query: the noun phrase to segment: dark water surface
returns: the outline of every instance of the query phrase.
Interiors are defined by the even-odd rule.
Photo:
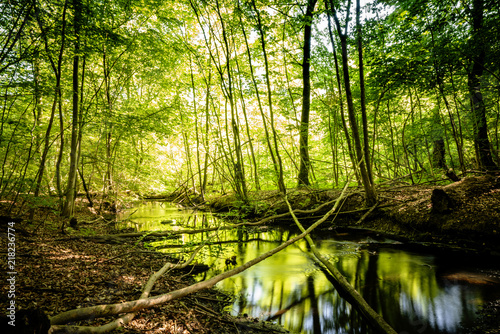
[[[463,255],[441,254],[424,250],[412,251],[406,245],[380,236],[373,232],[363,230],[344,232],[332,230],[312,236],[321,253],[327,255],[330,259],[367,301],[399,333],[466,333],[482,303],[500,298],[500,279],[494,263],[483,264],[480,258],[468,258]],[[234,315],[244,315],[274,321],[295,332],[304,333],[372,333],[358,313],[336,291],[311,256],[306,242],[302,240],[243,272],[219,283],[217,287],[236,296],[235,302],[227,310]],[[204,242],[208,244],[199,257],[199,261],[209,265],[211,270],[199,276],[199,280],[211,277],[228,269],[232,264],[226,265],[225,260],[234,256],[238,266],[276,247],[297,234],[288,230],[276,230],[268,231],[255,228],[236,231],[220,231],[194,235],[185,234],[176,239],[153,243],[164,252],[178,254],[185,250],[192,250],[195,243]],[[119,219],[130,218],[119,227],[133,227],[140,231],[174,230],[209,227],[225,223],[210,214],[180,210],[170,204],[155,202],[146,202],[122,213]]]

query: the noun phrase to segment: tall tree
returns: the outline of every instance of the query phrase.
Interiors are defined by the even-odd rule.
[[[485,69],[486,47],[486,33],[484,25],[485,5],[484,0],[473,0],[470,9],[471,29],[470,48],[471,52],[470,59],[471,64],[468,74],[468,84],[472,110],[474,135],[474,141],[477,159],[480,168],[487,170],[495,170],[497,167],[493,160],[490,148],[490,142],[488,136],[488,129],[486,115],[486,105],[483,96],[481,87],[482,83],[481,80]]]
[[[70,156],[70,163],[66,191],[66,198],[63,210],[63,216],[68,217],[73,216],[76,188],[77,173],[79,153],[79,122],[80,118],[79,111],[79,72],[80,50],[80,38],[82,23],[82,5],[81,0],[72,0],[74,16],[73,22],[74,36],[73,74],[72,77],[72,114],[71,133]]]
[[[271,132],[272,136],[272,145],[266,125],[265,125],[266,131],[266,139],[276,175],[279,190],[284,194],[286,193],[286,187],[284,181],[283,165],[278,146],[278,135],[275,126],[272,93],[269,64],[265,31],[260,12],[256,5],[255,0],[252,0],[252,5],[257,21],[257,27],[259,34],[262,50],[264,60],[265,72],[265,78],[267,89],[267,96],[269,112]],[[263,124],[267,122],[262,109],[260,107]],[[247,52],[250,58],[250,52],[247,45]],[[257,86],[256,89],[258,91]]]
[[[234,149],[236,157],[236,161],[233,161],[233,164],[235,175],[234,181],[238,196],[243,200],[247,202],[247,189],[243,165],[243,160],[240,137],[239,128],[237,120],[238,117],[236,107],[236,103],[234,95],[234,87],[232,69],[230,68],[231,52],[229,44],[228,32],[226,28],[225,20],[222,16],[220,5],[218,0],[216,0],[216,7],[218,18],[219,16],[222,31],[224,54],[226,63],[225,63],[227,79],[227,85],[224,90],[230,103],[231,121],[231,127],[233,135]],[[222,70],[221,73],[221,80],[223,80]]]
[[[313,13],[317,0],[308,0],[306,11],[304,18],[304,38],[303,49],[302,72],[303,89],[302,96],[302,109],[300,127],[299,151],[300,161],[300,165],[298,175],[298,186],[306,186],[310,185],[309,175],[310,163],[308,143],[309,131],[310,105],[311,86],[310,79],[310,69],[311,47]]]
[[[365,192],[365,200],[367,205],[370,206],[376,203],[377,199],[375,188],[371,180],[369,173],[370,170],[365,159],[364,149],[368,149],[368,147],[363,148],[362,144],[354,106],[350,79],[349,66],[347,34],[349,13],[351,1],[348,2],[346,19],[344,31],[341,26],[334,3],[330,0],[330,13],[333,17],[337,30],[341,45],[342,55],[342,64],[344,83],[344,87],[347,101],[349,121],[354,142],[356,156],[359,167],[363,185]],[[357,168],[354,165],[353,168]]]
[[[67,4],[67,0],[64,3],[62,10],[62,18],[60,38],[59,44],[60,43],[56,61],[51,57],[48,35],[48,29],[44,20],[43,14],[39,8],[35,9],[37,21],[43,37],[45,49],[50,62],[50,64],[55,76],[55,81],[54,94],[50,117],[44,139],[44,148],[43,148],[39,166],[37,176],[34,192],[35,197],[39,196],[44,175],[47,158],[51,144],[50,137],[56,110],[61,98],[61,85],[62,65],[65,46],[67,20],[66,22]]]
[[[373,188],[373,179],[370,155],[369,137],[368,128],[368,123],[366,107],[365,77],[364,71],[363,52],[362,32],[362,28],[360,20],[360,10],[361,12],[360,0],[356,0],[356,26],[358,57],[359,74],[360,96],[360,102],[362,122],[363,138],[363,148],[364,160],[366,167],[369,180]]]

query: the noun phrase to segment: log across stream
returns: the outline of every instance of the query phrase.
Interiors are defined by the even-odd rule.
[[[312,235],[319,250],[329,258],[375,310],[399,333],[466,333],[482,304],[500,298],[500,269],[496,264],[477,257],[469,257],[461,253],[442,253],[421,247],[417,252],[410,246],[366,230],[348,230],[332,229]],[[217,287],[236,296],[228,310],[232,315],[246,316],[275,321],[291,331],[302,333],[371,333],[367,324],[337,292],[313,260],[306,242],[302,240],[279,253],[235,276],[220,282]],[[207,279],[240,263],[244,263],[273,248],[297,234],[289,229],[268,229],[261,227],[235,230],[225,230],[196,234],[186,234],[162,241],[152,241],[149,246],[157,247],[160,251],[179,256],[181,252],[192,249],[201,243],[207,243],[197,260],[209,266],[210,270],[196,276],[200,280]],[[144,202],[121,214],[119,228],[133,228],[139,231],[162,231],[206,228],[225,223],[208,213],[180,210],[170,204],[158,202]]]

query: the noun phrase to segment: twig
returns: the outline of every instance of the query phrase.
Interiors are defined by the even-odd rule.
[[[131,218],[130,217],[138,211],[138,209],[136,209],[136,210],[131,213],[131,214],[126,217],[128,218],[125,218],[119,221],[116,221],[116,223],[119,223],[127,221]]]
[[[358,225],[362,223],[375,209],[378,206],[379,202],[377,202],[360,218],[356,223],[356,225]]]

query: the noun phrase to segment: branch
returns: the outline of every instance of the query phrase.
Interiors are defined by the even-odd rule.
[[[352,286],[340,272],[318,251],[312,238],[307,234],[305,238],[317,260],[326,267],[337,286],[335,288],[340,289],[339,293],[342,293],[348,297],[347,300],[360,311],[364,317],[375,329],[381,333],[392,334],[396,334],[395,330],[375,311],[370,306],[356,290]],[[296,224],[303,233],[303,235],[306,231],[300,223],[295,215],[289,202],[286,196],[284,197],[290,212]],[[347,188],[348,183],[347,181],[340,197],[341,199]],[[372,211],[376,206],[375,204],[368,213]]]
[[[51,328],[51,334],[60,333],[105,333],[116,329],[130,322],[136,316],[137,312],[130,313],[120,317],[104,325],[96,327],[86,326],[75,326],[53,325]],[[196,249],[188,260],[182,264],[177,264],[167,263],[158,271],[151,276],[145,286],[139,300],[143,300],[147,299],[155,283],[167,270],[184,268],[192,262],[199,251],[205,245],[202,245]],[[60,316],[71,312],[78,313],[78,309],[62,313]],[[58,316],[51,318],[52,325],[56,321]]]

